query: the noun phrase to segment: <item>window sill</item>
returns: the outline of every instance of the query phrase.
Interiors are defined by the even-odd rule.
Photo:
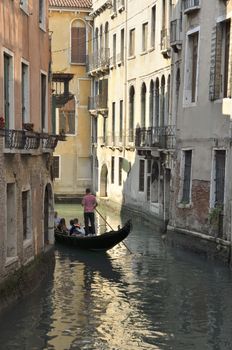
[[[32,238],[27,238],[29,239],[25,239],[23,242],[23,247],[24,249],[32,245]]]
[[[28,7],[24,5],[20,5],[21,10],[28,16],[29,16],[29,14]]]
[[[141,51],[140,55],[143,56],[149,53],[148,52],[147,50],[142,52]]]
[[[180,202],[179,204],[178,202],[178,208],[183,209],[191,209],[193,207],[192,203],[187,203],[185,204]]]
[[[149,47],[151,48],[148,50],[149,53],[155,51],[155,47],[151,46],[153,47]]]
[[[86,63],[80,63],[74,62],[70,62],[70,65],[74,65],[78,66],[76,65],[81,66],[86,66]]]
[[[128,60],[132,60],[135,59],[136,56],[134,55],[131,56],[130,57],[129,55]]]
[[[5,267],[10,266],[10,265],[15,263],[18,262],[18,256],[14,256],[16,257],[7,257],[6,260]]]
[[[187,103],[186,102],[183,104],[183,108],[189,108],[196,107],[197,106],[197,102],[195,102],[189,103],[191,102]]]

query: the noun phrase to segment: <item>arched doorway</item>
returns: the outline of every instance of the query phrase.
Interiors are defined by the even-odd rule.
[[[107,166],[104,164],[101,169],[100,180],[100,196],[103,197],[107,197],[107,185],[108,171]]]
[[[46,245],[50,243],[52,243],[54,232],[54,227],[53,208],[53,201],[52,188],[51,184],[47,184],[45,188],[44,197],[44,245]]]

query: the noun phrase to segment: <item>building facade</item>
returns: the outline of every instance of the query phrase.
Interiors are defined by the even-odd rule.
[[[56,132],[66,134],[66,141],[59,144],[54,154],[54,161],[55,177],[54,188],[56,197],[78,197],[85,192],[85,188],[90,186],[92,182],[91,163],[91,121],[88,110],[88,99],[91,89],[91,80],[86,71],[87,57],[91,49],[92,35],[92,20],[89,16],[91,8],[91,1],[76,0],[71,2],[66,0],[49,0],[49,27],[52,38],[53,109],[53,114],[56,121]]]
[[[231,30],[232,2],[220,0],[214,1],[184,0],[175,2],[175,11],[171,23],[173,27],[176,25],[171,44],[173,48],[172,69],[173,112],[176,116],[177,134],[175,169],[173,176],[172,206],[170,212],[169,230],[178,232],[195,234],[200,233],[209,238],[221,239],[225,241],[231,241],[231,201],[232,191],[230,178],[231,174],[231,85],[232,39]]]
[[[1,227],[0,240],[1,249],[0,262],[0,278],[1,282],[14,271],[25,265],[46,249],[47,244],[53,241],[53,195],[52,172],[52,153],[58,141],[58,136],[53,133],[50,110],[50,41],[48,27],[48,5],[47,0],[37,1],[27,0],[17,1],[3,0],[0,4],[0,46],[1,50],[0,61],[0,159],[0,191],[1,195],[0,206],[0,223]]]
[[[94,22],[93,53],[88,70],[89,74],[93,79],[92,99],[93,103],[89,108],[92,117],[93,131],[93,176],[95,189],[99,197],[107,198],[119,206],[126,205],[151,214],[162,220],[168,221],[172,159],[175,142],[175,121],[171,114],[170,75],[171,69],[169,31],[172,3],[165,1],[100,1],[93,1],[93,9],[91,16]]]

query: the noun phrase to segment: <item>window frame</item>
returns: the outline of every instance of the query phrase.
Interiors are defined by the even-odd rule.
[[[200,66],[199,68],[200,38],[200,26],[197,26],[186,33],[185,57],[184,72],[184,81],[183,102],[183,107],[194,106],[196,106],[198,101],[198,94],[199,70]],[[196,100],[192,101],[193,93],[192,87],[193,83],[192,78],[192,69],[190,73],[190,65],[192,68],[192,62],[190,56],[190,37],[196,35],[197,32],[198,38],[197,58],[196,61],[196,69],[195,90],[194,95]],[[190,82],[191,82],[191,89],[187,89],[187,85],[188,87]],[[191,50],[191,55],[193,55],[193,50]],[[189,79],[189,78],[191,74],[191,79]]]

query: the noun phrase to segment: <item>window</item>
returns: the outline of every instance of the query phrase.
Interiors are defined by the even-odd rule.
[[[5,127],[8,128],[14,128],[14,123],[13,114],[14,116],[13,109],[13,101],[14,103],[13,96],[13,81],[14,83],[13,74],[13,60],[12,56],[7,53],[4,53],[4,109]]]
[[[112,105],[112,141],[114,145],[115,142],[115,116],[116,118],[115,113],[115,102],[113,102]]]
[[[7,219],[6,232],[6,238],[7,236],[6,242],[7,246],[6,257],[9,258],[13,257],[17,255],[17,241],[16,237],[17,233],[16,216],[17,218],[16,211],[16,185],[13,183],[8,183],[7,186],[7,201],[6,205],[7,211],[7,216],[6,221]]]
[[[46,101],[47,91],[47,78],[45,74],[41,73],[41,127],[42,131],[46,129],[47,125],[46,124],[47,105]]]
[[[218,150],[216,151],[215,152],[215,182],[214,186],[215,192],[215,206],[223,205],[224,203],[224,198],[225,178],[225,168],[226,152],[223,150]]]
[[[147,201],[150,201],[151,197],[151,159],[148,159],[147,162]]]
[[[71,29],[71,63],[78,64],[85,64],[86,62],[86,27],[84,22],[79,20],[75,20],[72,24]]]
[[[133,142],[134,140],[134,111],[135,95],[135,91],[133,86],[131,86],[129,94],[129,142]]]
[[[150,83],[149,100],[149,125],[150,127],[154,126],[154,83],[152,79]]]
[[[124,29],[122,29],[121,32],[121,43],[120,58],[121,62],[124,62]]]
[[[142,84],[141,93],[141,127],[144,128],[145,128],[146,120],[146,87],[145,83]]]
[[[158,77],[156,80],[155,87],[155,126],[157,127],[159,126],[160,110],[160,87],[159,89],[160,85]]]
[[[45,0],[39,0],[39,23],[41,28],[45,30],[45,17],[46,19],[45,12]]]
[[[22,113],[22,124],[28,122],[29,122],[30,117],[29,114],[29,69],[27,64],[23,63],[21,65],[21,95]]]
[[[115,157],[111,157],[111,183],[113,184],[114,183],[114,179],[115,165]]]
[[[183,174],[183,186],[182,197],[181,202],[186,204],[189,203],[190,203],[190,199],[191,181],[191,176],[192,158],[192,150],[188,150],[183,152],[184,160],[183,158],[184,163]]]
[[[123,162],[123,158],[119,157],[119,176],[118,180],[119,182],[119,186],[123,185],[122,184],[122,174]]]
[[[71,110],[59,109],[59,133],[63,133],[73,135],[75,134],[75,110]]]
[[[103,118],[103,142],[106,143],[107,139],[107,118]]]
[[[59,179],[60,179],[60,156],[53,156],[53,174],[54,178]]]
[[[129,55],[130,57],[135,55],[135,29],[131,29],[129,33]]]
[[[198,49],[199,33],[200,32],[196,31],[186,36],[188,37],[187,38],[187,52],[186,56],[185,77],[185,92],[184,90],[185,102],[187,104],[196,102],[197,98],[197,82],[198,60]]]
[[[145,173],[144,175],[145,169],[145,161],[144,159],[140,159],[139,162],[139,191],[142,192],[144,191],[144,181]]]
[[[156,6],[154,6],[152,7],[151,22],[151,47],[155,47],[156,27]]]
[[[113,65],[116,65],[116,34],[114,34],[113,37]]]
[[[147,51],[147,47],[148,31],[148,23],[146,22],[147,23],[143,23],[142,28],[142,51],[145,52]]]
[[[119,141],[122,142],[123,136],[123,100],[120,100],[120,109],[119,124]]]
[[[211,55],[210,85],[210,100],[221,98],[231,97],[231,81],[232,71],[231,66],[232,58],[230,52],[231,51],[230,44],[230,37],[231,19],[217,23],[215,30],[212,34]]]
[[[23,239],[25,240],[30,238],[31,236],[31,227],[30,220],[31,222],[30,207],[31,209],[30,200],[30,191],[23,191],[22,194],[22,212],[23,230]]]

